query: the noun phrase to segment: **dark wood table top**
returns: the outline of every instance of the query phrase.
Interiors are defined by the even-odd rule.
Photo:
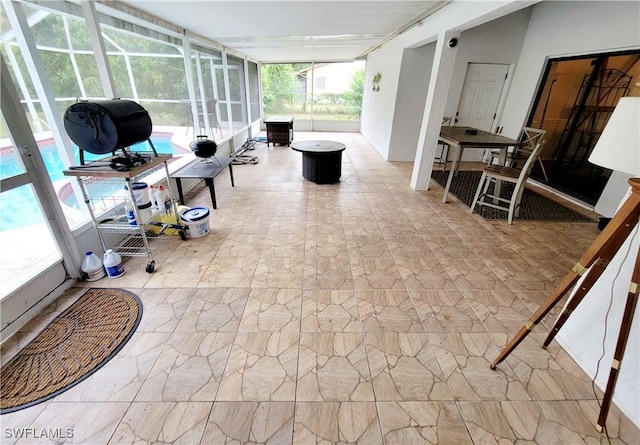
[[[311,140],[307,141],[302,141],[296,142],[291,144],[291,148],[296,151],[304,153],[335,153],[340,152],[345,150],[346,146],[341,143],[333,141],[315,140]]]
[[[467,147],[475,146],[484,147],[502,147],[512,145],[519,145],[518,141],[501,135],[469,127],[457,126],[442,126],[439,139],[452,145],[463,145]]]

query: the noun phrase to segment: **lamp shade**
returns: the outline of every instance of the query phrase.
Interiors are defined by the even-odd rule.
[[[603,131],[588,160],[594,164],[613,170],[640,177],[640,97],[623,97],[619,101]]]

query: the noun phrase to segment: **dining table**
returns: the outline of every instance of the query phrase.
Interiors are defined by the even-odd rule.
[[[485,131],[477,128],[462,126],[442,126],[440,132],[439,139],[439,143],[447,145],[455,150],[451,167],[448,176],[442,199],[443,204],[447,202],[448,193],[454,176],[456,174],[465,148],[483,149],[500,149],[500,155],[499,161],[501,165],[505,164],[508,147],[519,145],[519,141],[499,134]],[[500,185],[496,183],[497,191]]]

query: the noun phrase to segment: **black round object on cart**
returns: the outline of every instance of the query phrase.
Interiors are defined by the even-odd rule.
[[[152,123],[148,112],[140,105],[134,101],[118,99],[111,100],[80,101],[70,106],[66,111],[64,117],[64,126],[70,138],[82,150],[95,154],[105,154],[112,153],[116,150],[125,148],[148,139],[152,131]]]
[[[194,153],[197,157],[204,158],[208,158],[214,156],[217,150],[217,145],[215,141],[208,139],[206,135],[198,135],[196,140],[190,143],[190,148]]]

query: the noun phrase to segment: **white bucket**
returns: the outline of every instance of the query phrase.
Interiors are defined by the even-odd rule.
[[[138,214],[143,225],[147,223],[151,220],[152,216],[152,207],[150,201],[147,205],[139,206],[138,207]]]
[[[209,233],[209,218],[210,212],[208,208],[204,207],[195,207],[185,211],[181,215],[181,221],[188,227],[188,233],[190,238],[197,238],[202,237]]]
[[[144,182],[137,182],[129,183],[128,181],[124,188],[128,191],[129,184],[131,185],[136,204],[139,208],[143,208],[151,205],[148,190],[148,184]]]

